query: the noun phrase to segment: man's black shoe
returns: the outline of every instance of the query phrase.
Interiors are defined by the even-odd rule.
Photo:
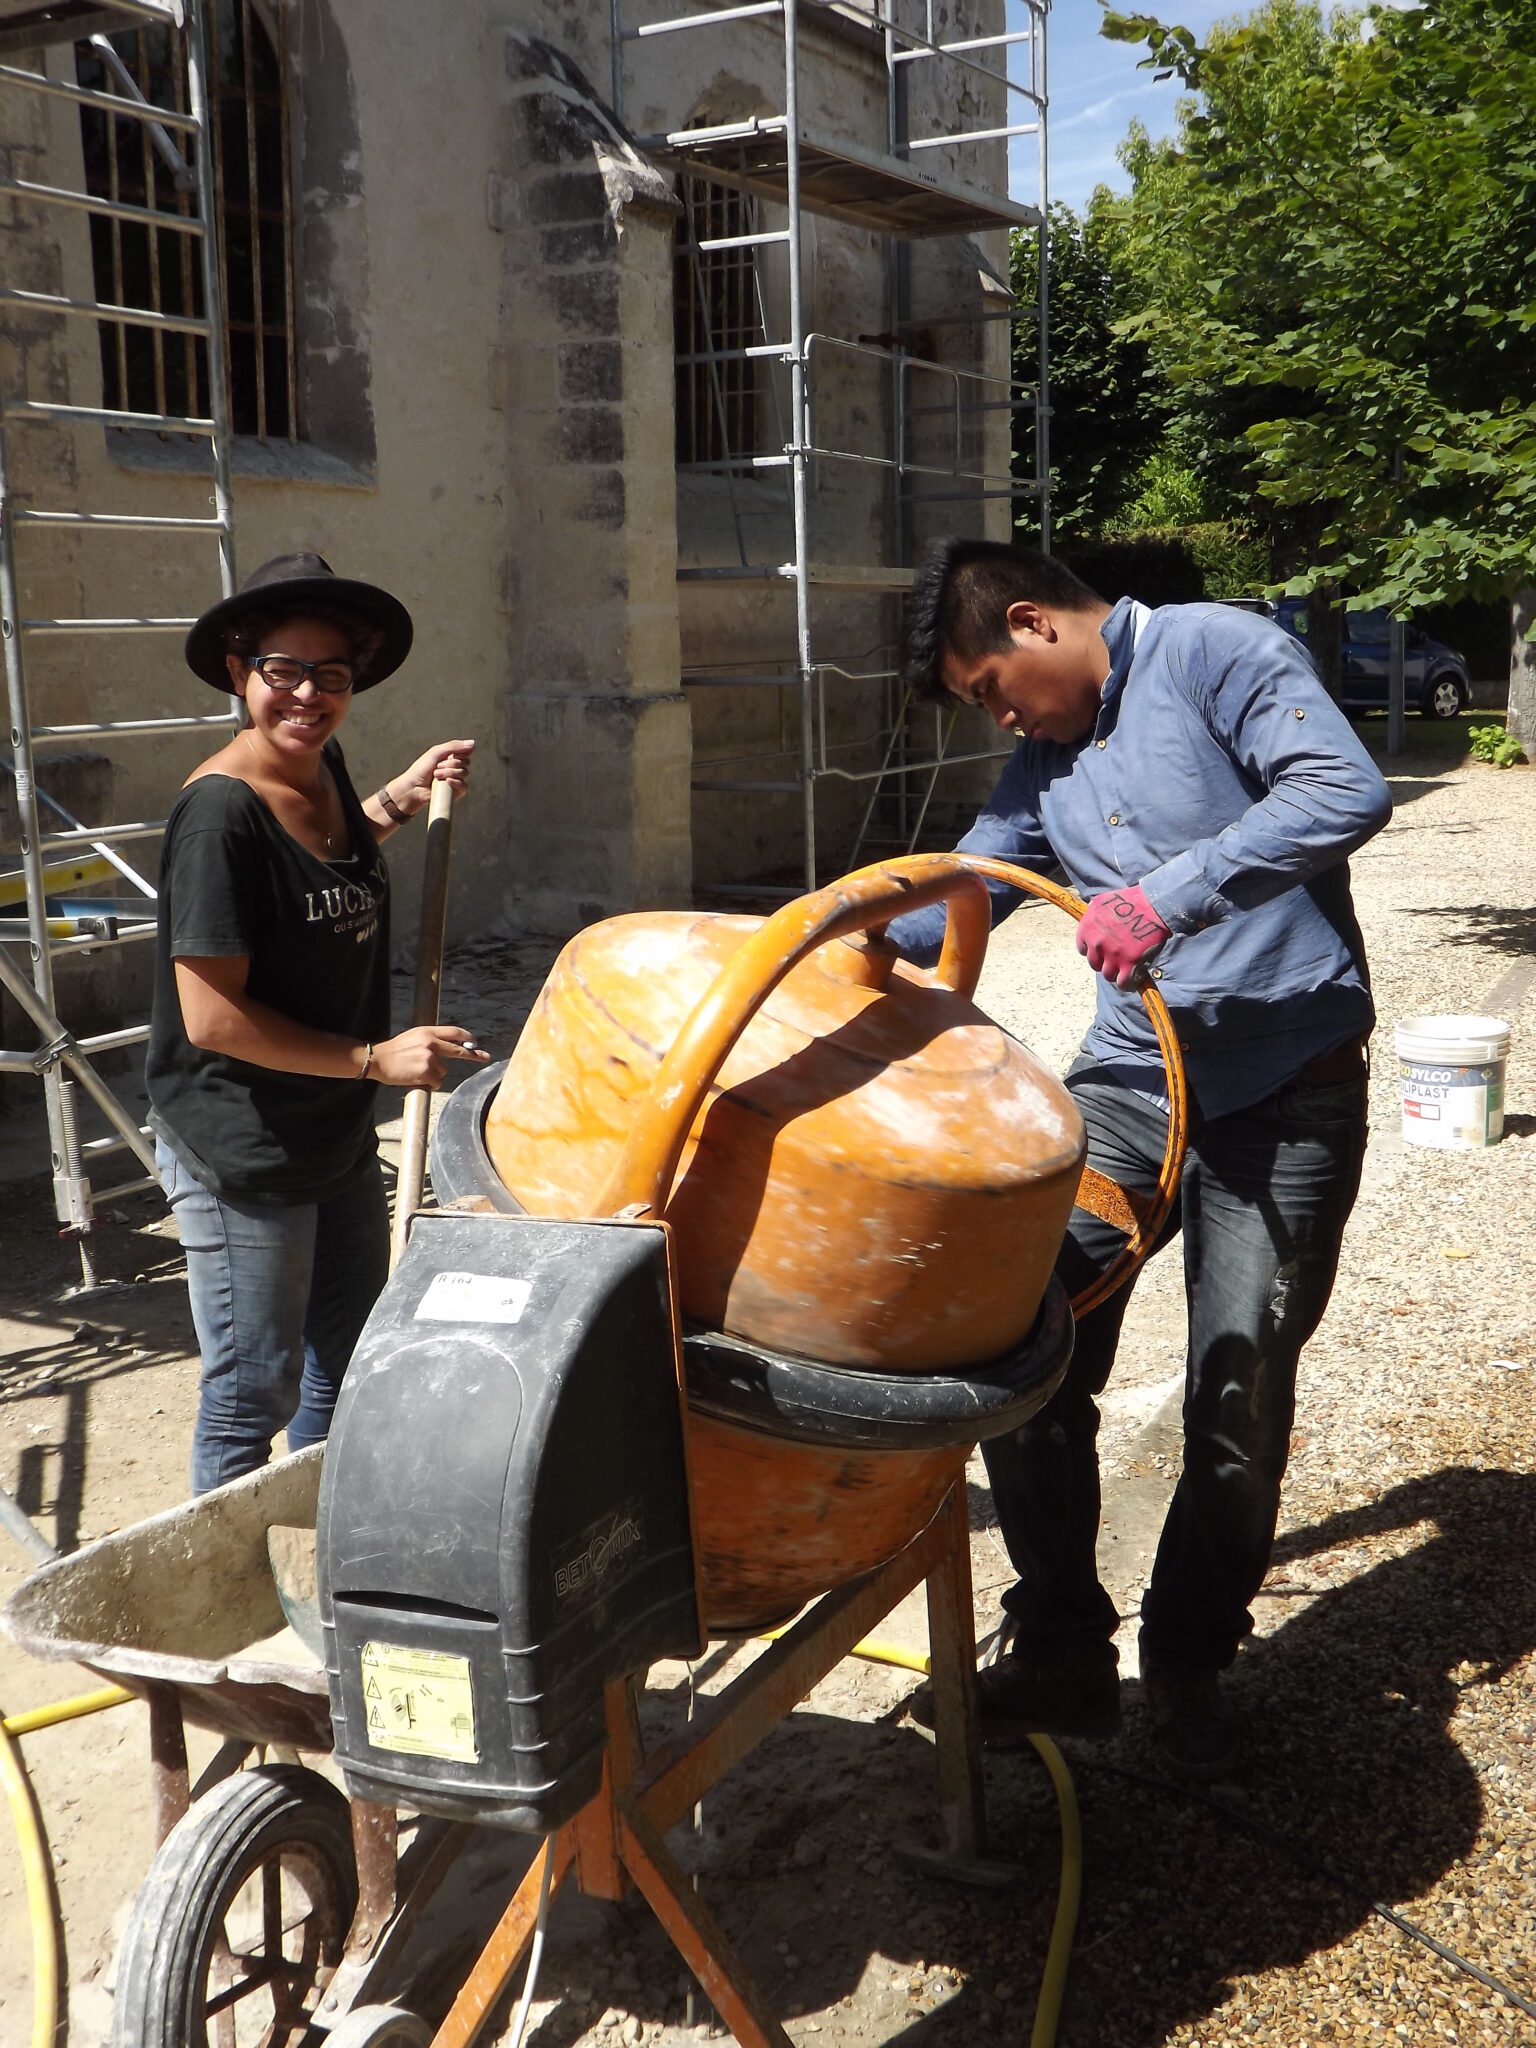
[[[1117,1654],[1110,1643],[1062,1646],[1043,1652],[1015,1651],[977,1672],[976,1684],[979,1724],[984,1745],[1000,1749],[1022,1746],[1031,1733],[1104,1740],[1119,1734],[1121,1723]],[[922,1726],[933,1728],[932,1688],[925,1684],[907,1701],[908,1714]]]
[[[1170,1662],[1144,1649],[1141,1653],[1141,1685],[1151,1719],[1153,1736],[1170,1773],[1188,1783],[1212,1783],[1232,1776],[1241,1758],[1242,1744],[1239,1725],[1221,1690],[1217,1671]]]

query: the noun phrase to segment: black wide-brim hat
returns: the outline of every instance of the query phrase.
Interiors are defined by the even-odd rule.
[[[401,601],[374,585],[336,575],[322,557],[312,551],[276,556],[253,572],[239,591],[207,610],[191,627],[185,643],[185,660],[199,678],[227,695],[231,686],[226,662],[229,629],[251,613],[279,610],[290,617],[309,615],[324,618],[342,610],[361,616],[382,635],[381,643],[354,684],[354,694],[371,687],[394,673],[407,658],[414,638],[411,616]]]

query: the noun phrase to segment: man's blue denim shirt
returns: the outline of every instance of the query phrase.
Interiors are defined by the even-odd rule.
[[[1021,739],[961,849],[1008,859],[1043,874],[1059,866],[1082,897],[1138,883],[1173,935],[1152,962],[1181,1039],[1191,1091],[1205,1118],[1220,1116],[1266,1098],[1316,1058],[1372,1028],[1374,1017],[1363,945],[1350,894],[1347,856],[1386,824],[1393,808],[1387,786],[1294,640],[1269,620],[1217,603],[1145,608],[1128,599],[1117,604],[1102,628],[1111,663],[1093,732],[1072,745]],[[1097,1012],[1083,1048],[1142,1094],[1166,1102],[1166,1080],[1151,1026],[1138,995],[1097,977]],[[889,936],[909,958],[931,965],[942,941],[944,910],[942,904],[894,920]],[[1020,893],[991,882],[994,924],[1019,905]]]

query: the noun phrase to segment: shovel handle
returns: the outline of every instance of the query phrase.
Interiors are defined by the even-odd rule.
[[[454,792],[448,781],[433,782],[429,808],[418,935],[412,1026],[432,1025],[439,1021],[442,963],[448,891]],[[425,1179],[431,1095],[426,1088],[415,1088],[405,1096],[390,1259],[391,1271],[404,1248],[412,1215],[420,1205]]]

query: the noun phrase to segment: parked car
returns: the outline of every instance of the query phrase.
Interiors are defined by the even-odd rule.
[[[1405,628],[1405,700],[1427,718],[1448,719],[1456,717],[1471,702],[1470,671],[1463,655],[1410,624]],[[1390,616],[1385,608],[1347,611],[1343,614],[1342,677],[1340,702],[1347,711],[1387,708]],[[1275,602],[1272,613],[1282,628],[1306,645],[1308,623],[1305,599],[1284,596]]]

